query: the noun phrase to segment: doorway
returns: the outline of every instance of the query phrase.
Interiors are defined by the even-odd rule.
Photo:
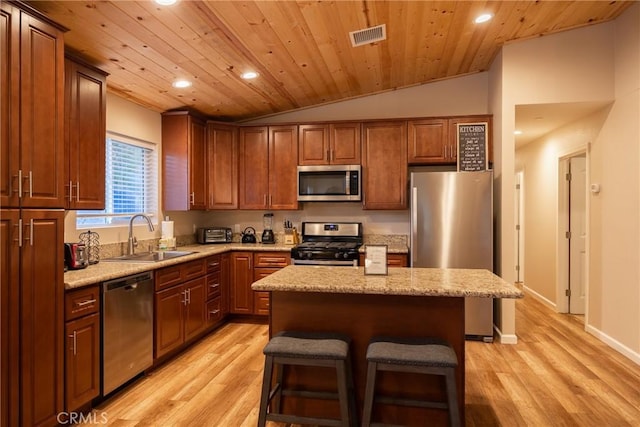
[[[580,153],[561,160],[560,168],[565,172],[561,176],[559,212],[559,223],[564,230],[558,235],[561,241],[559,255],[559,270],[560,276],[558,294],[558,301],[563,303],[558,304],[559,311],[568,313],[581,315],[585,314],[587,283],[587,161],[585,153]]]

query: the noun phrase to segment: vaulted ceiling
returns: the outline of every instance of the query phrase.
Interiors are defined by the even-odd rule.
[[[202,1],[180,0],[172,6],[161,6],[150,0],[134,1],[52,1],[28,1],[35,8],[69,29],[65,36],[66,46],[109,73],[107,90],[156,111],[163,111],[188,107],[219,119],[235,121],[392,90],[487,70],[502,45],[517,40],[540,36],[614,19],[634,2],[630,1],[243,1]],[[352,46],[348,33],[385,23],[387,39],[357,47]],[[192,87],[175,89],[171,84],[180,77],[192,81]],[[474,18],[481,13],[493,13],[493,20],[480,24],[474,24]],[[239,75],[246,71],[255,71],[260,75],[254,80],[243,80]]]

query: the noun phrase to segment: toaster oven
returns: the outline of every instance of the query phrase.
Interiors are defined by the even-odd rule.
[[[231,228],[223,227],[203,227],[196,230],[196,239],[199,244],[227,243],[230,243],[232,240],[232,232]]]

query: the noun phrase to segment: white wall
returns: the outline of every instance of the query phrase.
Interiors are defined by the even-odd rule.
[[[515,106],[521,104],[605,101],[613,101],[611,109],[600,131],[592,142],[590,154],[590,182],[601,183],[601,194],[589,196],[589,281],[586,329],[630,357],[640,363],[640,211],[640,93],[640,4],[635,4],[616,21],[518,43],[509,44],[503,48],[502,82],[503,98],[502,149],[506,152],[513,144],[513,137],[508,134],[513,128]],[[503,156],[502,165],[505,176],[515,170],[516,164]],[[503,200],[502,211],[504,218],[513,217],[513,204]],[[530,275],[532,266],[527,261],[527,274]],[[503,243],[511,245],[503,237]],[[527,240],[532,235],[526,232]]]

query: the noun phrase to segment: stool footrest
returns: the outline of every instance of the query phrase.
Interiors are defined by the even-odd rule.
[[[318,425],[336,427],[340,427],[344,425],[344,421],[333,419],[318,418],[299,416],[294,415],[278,414],[267,414],[266,420],[270,421],[286,423],[291,423],[309,425]]]
[[[338,400],[339,396],[338,393],[332,392],[326,392],[307,390],[282,389],[282,396],[292,396],[308,398],[312,399],[333,400]]]
[[[376,396],[373,400],[377,403],[388,404],[402,406],[419,407],[423,408],[444,409],[448,409],[448,404],[445,402],[429,401],[401,398],[390,397],[384,396]]]

